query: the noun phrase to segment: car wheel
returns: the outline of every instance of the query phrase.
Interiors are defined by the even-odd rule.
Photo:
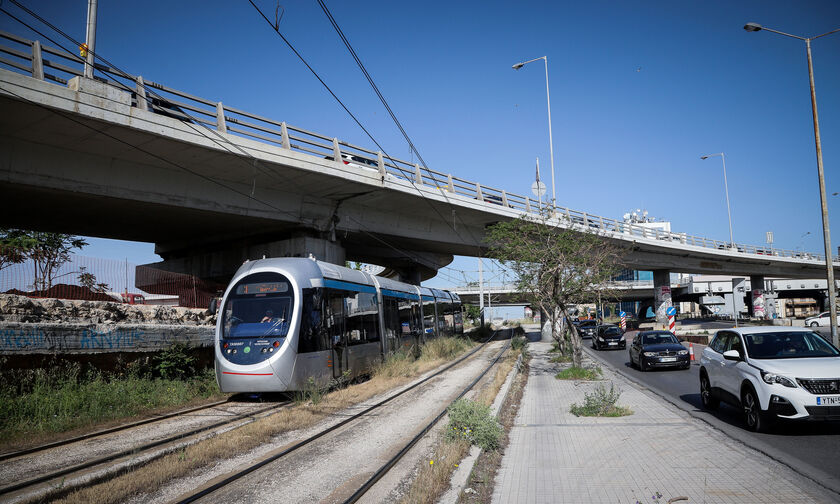
[[[711,388],[708,376],[707,376],[705,372],[700,375],[700,392],[702,404],[705,409],[712,410],[717,409],[719,405],[719,399],[715,398],[712,394]]]
[[[635,368],[636,366],[632,356],[632,353],[629,353],[629,357],[630,365],[631,368]]]
[[[759,401],[756,392],[749,386],[742,394],[741,400],[744,413],[744,419],[747,429],[751,431],[760,432],[765,431],[767,427],[767,416],[765,412],[761,410]]]
[[[639,370],[643,372],[646,372],[647,370],[648,369],[644,359],[641,355],[639,358]]]
[[[818,322],[815,321],[810,323],[810,327],[817,327],[819,326]]]

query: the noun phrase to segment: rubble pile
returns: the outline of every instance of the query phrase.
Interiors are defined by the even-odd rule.
[[[43,298],[31,298],[24,296],[9,294],[0,294],[0,322],[37,323],[53,322],[64,323],[125,324],[155,324],[178,325],[215,325],[216,317],[205,309],[200,309],[155,305],[135,305],[106,301],[90,301]]]

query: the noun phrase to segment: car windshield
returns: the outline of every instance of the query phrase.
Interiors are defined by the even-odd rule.
[[[606,335],[620,335],[621,333],[618,327],[608,327],[603,330],[603,334]]]
[[[796,331],[780,332],[745,334],[744,337],[746,341],[749,356],[756,359],[773,359],[815,357],[838,357],[840,353],[818,334],[814,332]]]
[[[648,334],[643,336],[643,344],[646,345],[671,344],[679,344],[678,340],[672,334],[662,333],[658,333],[654,334]]]
[[[592,326],[596,325],[596,321],[592,320],[585,320],[580,322],[580,326],[583,327]]]

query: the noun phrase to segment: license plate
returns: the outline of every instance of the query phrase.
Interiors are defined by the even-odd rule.
[[[840,396],[818,396],[816,399],[816,404],[821,406],[840,405]]]
[[[609,342],[610,347],[611,346],[615,346],[619,344],[616,342]]]
[[[660,362],[674,362],[677,360],[676,357],[662,357],[664,358],[660,358]]]

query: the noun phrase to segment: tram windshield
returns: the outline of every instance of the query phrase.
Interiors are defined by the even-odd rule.
[[[264,274],[258,278],[250,277],[245,281],[240,282],[229,296],[222,313],[222,338],[285,338],[288,334],[293,308],[292,292],[288,282],[280,274]]]

